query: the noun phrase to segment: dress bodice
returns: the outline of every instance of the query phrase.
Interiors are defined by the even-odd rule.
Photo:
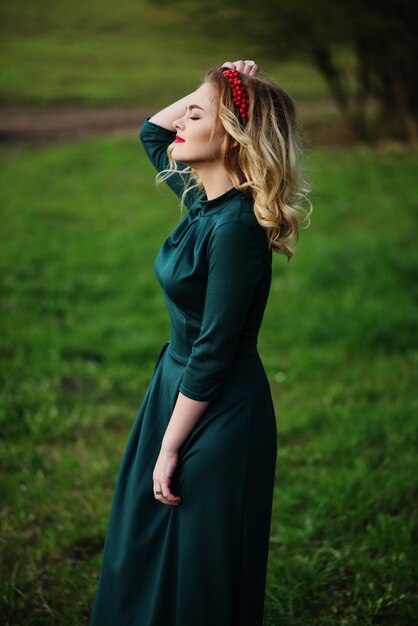
[[[213,400],[221,396],[223,385],[235,358],[242,354],[256,353],[258,336],[271,285],[272,257],[264,230],[257,221],[252,208],[252,199],[240,190],[233,188],[209,201],[202,191],[190,194],[186,213],[163,243],[155,259],[154,270],[163,290],[171,325],[169,352],[185,365],[180,391],[185,395],[196,400]],[[167,147],[174,140],[175,134],[147,120],[141,127],[140,138],[148,155],[159,172],[168,167]],[[167,182],[179,198],[184,188],[184,179],[176,173]]]

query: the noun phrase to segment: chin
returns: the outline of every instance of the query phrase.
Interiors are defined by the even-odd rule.
[[[187,164],[184,160],[179,158],[172,155],[171,156],[172,160],[176,162],[177,163],[182,163]]]
[[[187,159],[177,157],[171,153],[171,159],[177,163],[182,163],[186,165],[189,165],[189,163]]]

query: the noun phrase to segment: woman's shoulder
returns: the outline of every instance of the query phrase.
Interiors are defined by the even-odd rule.
[[[217,212],[214,216],[214,227],[218,228],[225,224],[238,224],[246,226],[253,229],[261,228],[254,213],[253,206],[253,199],[242,193],[225,206],[224,210]]]
[[[239,198],[239,202],[234,202],[227,206],[224,210],[219,212],[214,215],[214,221],[212,233],[213,238],[220,235],[225,236],[227,232],[230,237],[239,238],[243,240],[247,238],[254,238],[258,239],[264,248],[266,240],[265,230],[259,223],[253,211],[253,200],[244,194]]]

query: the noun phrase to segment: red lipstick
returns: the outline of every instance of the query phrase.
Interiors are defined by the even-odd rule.
[[[181,136],[176,135],[175,142],[182,143],[186,141],[180,137]]]

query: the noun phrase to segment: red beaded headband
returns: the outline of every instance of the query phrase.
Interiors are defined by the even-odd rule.
[[[233,100],[236,106],[239,110],[239,112],[243,125],[245,126],[248,119],[248,109],[249,103],[248,96],[239,73],[236,69],[226,69],[222,72],[229,80],[232,92]]]

